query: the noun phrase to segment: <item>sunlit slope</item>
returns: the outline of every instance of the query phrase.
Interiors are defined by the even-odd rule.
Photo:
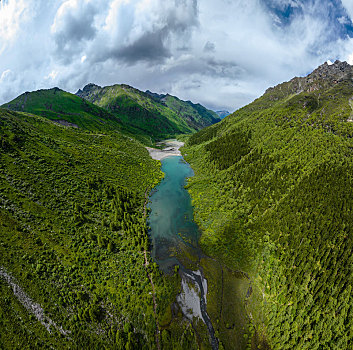
[[[195,177],[190,179],[189,186],[196,212],[196,219],[204,231],[201,241],[202,246],[207,253],[216,257],[233,269],[239,269],[249,274],[252,281],[253,291],[247,311],[253,320],[253,347],[256,342],[274,349],[348,349],[352,347],[353,337],[353,300],[351,292],[353,276],[351,266],[353,262],[353,218],[351,214],[353,210],[353,131],[351,101],[353,95],[352,66],[337,61],[333,66],[323,65],[307,77],[294,79],[269,90],[261,97],[249,105],[237,111],[217,125],[205,129],[190,137],[186,148],[187,160],[195,170]]]
[[[149,257],[147,229],[144,213],[145,194],[162,178],[158,162],[151,159],[146,149],[138,142],[119,133],[106,135],[58,125],[43,117],[0,109],[0,332],[0,349],[27,348],[85,349],[102,348],[125,348],[154,349],[156,345],[156,317],[169,324],[170,305],[179,289],[178,277],[162,277]],[[18,298],[3,276],[5,270],[27,295]],[[183,330],[183,323],[180,319],[180,327],[167,334],[168,343],[179,343]],[[42,319],[33,311],[38,304],[46,316]],[[189,344],[195,341],[191,330],[183,339]],[[40,320],[51,320],[49,333]],[[155,314],[152,297],[155,292],[158,308]],[[153,276],[155,291],[150,283],[149,276]],[[25,303],[27,297],[33,304]],[[148,264],[145,268],[145,254]]]
[[[127,85],[116,85],[104,87],[103,88],[93,84],[89,84],[77,92],[78,96],[82,97],[114,114],[119,115],[126,124],[156,139],[161,139],[184,133],[190,133],[219,121],[213,113],[200,105],[195,105],[167,95],[161,98],[162,95],[153,94],[148,92],[146,93]]]
[[[26,92],[10,102],[2,106],[11,110],[31,113],[45,117],[59,123],[69,125],[87,130],[95,131],[99,130],[104,131],[122,130],[122,124],[121,120],[107,111],[73,94],[64,91],[56,88],[45,90],[40,90],[32,92]]]

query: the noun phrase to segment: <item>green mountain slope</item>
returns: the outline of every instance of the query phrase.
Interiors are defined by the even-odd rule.
[[[1,107],[16,111],[31,113],[48,118],[59,124],[95,131],[99,130],[103,131],[122,130],[122,124],[121,120],[107,111],[77,96],[56,88],[45,90],[40,90],[32,92],[27,92]]]
[[[164,95],[153,93],[147,90],[146,93],[151,96],[157,101],[171,110],[180,118],[184,120],[188,125],[190,127],[196,130],[199,130],[207,126],[217,123],[220,119],[218,115],[213,111],[209,110],[200,104],[195,104],[190,101],[184,101],[174,96],[168,94]]]
[[[140,91],[127,85],[116,85],[105,87],[101,87],[93,84],[89,84],[76,94],[120,117],[126,124],[143,134],[151,135],[155,139],[163,139],[183,133],[190,133],[199,130],[203,127],[211,125],[219,121],[216,114],[200,105],[195,105],[190,102],[185,102],[168,95],[162,97],[156,94],[146,93]]]
[[[351,292],[353,280],[352,262],[353,234],[353,126],[352,121],[353,67],[338,61],[332,67],[325,64],[306,77],[294,79],[270,89],[261,97],[219,123],[191,136],[184,151],[195,172],[188,185],[195,207],[195,218],[203,230],[201,244],[206,253],[217,258],[231,269],[246,272],[250,278],[252,293],[248,294],[243,307],[249,316],[251,337],[247,337],[250,348],[291,349],[351,349],[353,345],[353,296]],[[218,304],[210,315],[213,320],[221,318],[217,326],[224,348],[231,348],[229,341],[234,335],[231,327],[223,318]]]
[[[146,149],[138,142],[117,132],[106,135],[75,128],[58,125],[42,117],[0,108],[0,348],[67,349],[156,349],[156,333],[162,346],[172,346],[176,349],[190,348],[194,350],[195,335],[177,314],[171,323],[170,305],[179,289],[180,281],[178,275],[165,277],[161,275],[156,264],[150,258],[144,205],[146,193],[161,179],[160,164],[150,158]],[[157,324],[161,327],[161,337],[157,332]]]

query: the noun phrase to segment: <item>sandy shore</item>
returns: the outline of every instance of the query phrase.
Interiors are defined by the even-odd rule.
[[[151,157],[156,160],[161,160],[167,157],[172,156],[181,156],[181,153],[179,149],[181,147],[185,144],[184,143],[176,140],[167,140],[159,143],[157,144],[165,147],[162,149],[158,149],[147,147],[146,147]]]

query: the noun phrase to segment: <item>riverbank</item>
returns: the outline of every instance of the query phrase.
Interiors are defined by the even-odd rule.
[[[152,244],[151,254],[163,272],[170,275],[174,273],[176,264],[180,267],[179,272],[181,279],[181,288],[174,305],[180,310],[184,320],[191,325],[196,335],[198,345],[203,349],[219,350],[218,343],[212,323],[206,309],[206,304],[208,288],[208,282],[203,273],[198,267],[198,263],[202,254],[199,249],[198,243],[200,231],[193,219],[193,209],[190,196],[184,186],[187,178],[193,175],[193,171],[181,156],[170,157],[175,151],[170,149],[172,143],[174,147],[180,147],[183,143],[169,141],[164,143],[167,147],[167,153],[163,150],[161,156],[169,155],[162,160],[162,170],[165,175],[164,179],[157,187],[150,198],[149,208],[150,212],[148,224],[151,228],[149,232]],[[195,269],[193,264],[187,262],[195,262]]]
[[[184,146],[184,143],[180,141],[174,140],[166,140],[157,144],[157,146],[165,147],[161,149],[146,147],[151,157],[156,160],[161,160],[170,156],[180,156],[182,155],[179,149],[183,146]]]

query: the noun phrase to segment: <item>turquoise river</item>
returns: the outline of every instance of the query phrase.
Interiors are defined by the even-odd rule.
[[[162,171],[166,174],[164,178],[154,191],[150,197],[149,207],[151,211],[149,217],[150,234],[153,248],[152,255],[163,271],[168,272],[174,265],[179,263],[175,257],[177,250],[181,248],[181,245],[187,245],[194,248],[196,254],[197,252],[198,240],[200,232],[197,225],[193,220],[193,209],[190,196],[184,187],[186,182],[187,177],[193,176],[193,171],[181,156],[172,156],[162,160]]]
[[[165,176],[161,183],[151,192],[149,204],[150,211],[148,223],[150,230],[149,232],[152,243],[152,255],[164,273],[172,272],[175,265],[179,265],[179,272],[182,278],[182,291],[177,300],[185,316],[192,322],[194,316],[201,318],[207,327],[212,349],[218,349],[218,342],[215,336],[212,324],[206,310],[207,282],[203,275],[201,270],[193,271],[185,267],[179,259],[186,250],[190,253],[199,257],[202,253],[198,245],[198,240],[200,236],[200,231],[197,225],[193,220],[193,209],[190,196],[188,192],[185,188],[187,178],[193,176],[193,171],[189,165],[181,156],[171,156],[162,160],[162,170]],[[189,290],[188,283],[192,283],[198,292],[195,293]],[[193,309],[193,314],[188,315],[187,310]]]

